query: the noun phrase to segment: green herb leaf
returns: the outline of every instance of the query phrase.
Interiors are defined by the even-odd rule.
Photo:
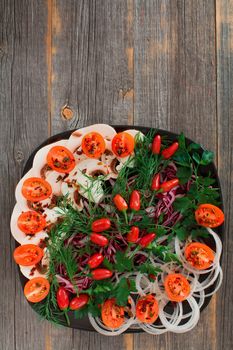
[[[196,143],[191,143],[187,148],[188,152],[189,152],[193,150],[198,150],[202,147],[198,144]]]
[[[201,161],[201,158],[199,154],[195,152],[196,153],[193,153],[192,157],[195,162],[199,165]]]
[[[110,263],[108,259],[104,258],[103,265],[108,269],[112,271],[113,269],[114,271],[114,267],[112,263]]]
[[[152,274],[156,276],[159,272],[161,272],[163,271],[159,268],[154,266],[150,263],[148,263],[146,262],[139,266],[139,270],[141,273]]]
[[[210,164],[213,161],[214,157],[214,153],[210,151],[207,151],[207,150],[203,152],[202,157],[200,163],[202,165],[206,165]]]
[[[133,269],[133,261],[129,258],[122,252],[121,251],[117,251],[116,254],[116,262],[113,268],[119,272],[130,271]]]
[[[180,241],[182,241],[186,239],[188,237],[189,233],[184,227],[180,227],[178,228],[173,228],[173,230]]]
[[[123,306],[127,304],[129,295],[130,295],[130,292],[134,292],[137,291],[135,286],[135,282],[136,281],[127,279],[124,277],[122,278],[121,278],[114,291],[114,297],[116,297],[116,303],[119,305]]]
[[[193,208],[194,206],[191,200],[186,196],[187,197],[176,198],[175,203],[174,201],[173,206],[175,210],[180,212],[182,214],[188,209]]]
[[[191,167],[179,167],[176,174],[179,180],[180,184],[184,184],[188,182],[188,181],[191,177],[192,175],[192,171]]]

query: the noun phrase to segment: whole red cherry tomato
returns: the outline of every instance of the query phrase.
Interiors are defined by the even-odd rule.
[[[139,243],[138,244],[143,248],[145,248],[155,239],[156,235],[155,233],[150,233],[140,239]]]
[[[160,174],[158,173],[156,174],[155,174],[152,180],[151,189],[151,190],[156,191],[160,189]]]
[[[130,201],[129,205],[130,209],[136,211],[140,210],[140,192],[136,190],[133,190],[130,197]]]
[[[92,276],[93,280],[101,280],[109,278],[112,276],[113,272],[107,269],[103,269],[99,268],[100,269],[96,269],[92,271]]]
[[[68,308],[69,304],[69,297],[68,293],[64,287],[59,287],[56,295],[57,303],[60,309],[62,310],[66,310]]]
[[[133,243],[137,242],[139,235],[139,228],[137,226],[133,226],[130,228],[130,232],[129,232],[126,237],[127,241]]]
[[[162,192],[167,192],[171,190],[171,189],[175,187],[179,184],[179,180],[178,178],[174,178],[174,179],[164,182],[160,185],[160,187],[162,190]]]
[[[103,218],[95,220],[92,224],[92,231],[97,232],[101,232],[109,229],[111,225],[111,221],[107,218]]]
[[[162,154],[165,159],[169,159],[177,150],[179,146],[178,142],[175,142],[167,148],[162,151]]]
[[[70,301],[70,305],[69,306],[71,310],[76,310],[80,309],[85,306],[88,302],[89,300],[89,296],[86,294],[80,294],[80,295],[75,297]]]
[[[116,207],[119,211],[126,211],[128,208],[128,206],[124,198],[119,194],[118,194],[114,196],[113,201]]]
[[[100,253],[96,253],[94,254],[89,258],[88,263],[89,267],[92,268],[92,269],[97,267],[103,262],[104,258],[102,254]]]
[[[98,245],[103,247],[107,245],[108,243],[108,239],[104,236],[100,234],[94,233],[93,232],[90,236],[90,238],[91,242],[92,242]]]
[[[159,134],[155,136],[152,143],[152,153],[154,154],[158,154],[160,153],[161,143],[161,137]]]

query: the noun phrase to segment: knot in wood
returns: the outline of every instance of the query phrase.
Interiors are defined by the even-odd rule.
[[[72,110],[69,106],[65,105],[67,106],[65,106],[62,108],[61,113],[62,117],[66,120],[68,120],[72,119],[74,114]]]

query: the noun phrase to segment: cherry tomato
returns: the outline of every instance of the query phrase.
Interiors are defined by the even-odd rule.
[[[158,302],[154,296],[150,294],[142,297],[139,299],[136,305],[136,315],[137,319],[144,323],[148,323],[151,324],[155,322],[158,317],[159,313],[159,307]]]
[[[14,251],[13,256],[16,263],[23,266],[31,266],[36,264],[42,259],[43,255],[43,250],[39,247],[33,244],[27,244],[17,247]]]
[[[96,132],[90,132],[83,137],[82,142],[82,149],[86,156],[92,158],[98,158],[104,153],[105,149],[106,148],[104,139],[101,134],[100,134]]]
[[[160,153],[161,143],[161,137],[160,135],[156,135],[153,140],[152,145],[152,153],[154,154],[158,154]]]
[[[137,242],[139,235],[139,228],[137,226],[133,226],[130,228],[130,232],[129,232],[126,237],[127,241],[133,243]]]
[[[175,142],[167,148],[162,151],[162,154],[165,159],[168,159],[176,152],[179,147],[179,146],[178,142]]]
[[[162,192],[167,192],[171,190],[171,189],[175,187],[179,184],[179,179],[177,178],[173,178],[175,179],[169,180],[167,181],[162,183],[160,186],[160,187],[162,190]]]
[[[112,140],[112,149],[114,153],[116,156],[121,158],[125,157],[129,155],[133,152],[134,148],[134,138],[129,133],[125,132],[121,132],[117,134],[116,134]]]
[[[107,245],[108,243],[108,239],[104,236],[100,234],[94,233],[93,232],[90,236],[90,238],[91,242],[92,242],[98,245],[103,247]]]
[[[115,300],[116,299],[112,298],[105,301],[102,307],[101,313],[101,317],[104,324],[108,327],[112,329],[119,328],[124,322],[124,307],[120,306],[117,305]]]
[[[57,291],[56,297],[58,306],[61,310],[66,310],[68,308],[69,304],[69,295],[65,288],[63,287],[59,287]]]
[[[47,198],[51,195],[52,191],[52,189],[49,183],[48,182],[41,178],[36,177],[32,177],[25,180],[22,187],[22,195],[28,200],[32,202],[37,202],[43,200]]]
[[[156,191],[160,189],[160,174],[158,173],[156,174],[155,174],[152,180],[151,189],[151,190]]]
[[[103,262],[104,258],[102,254],[100,253],[96,253],[94,254],[89,258],[88,263],[89,267],[92,268],[92,269],[97,267]]]
[[[102,219],[95,220],[92,224],[92,231],[97,232],[101,232],[107,230],[111,227],[111,221],[107,218],[100,218]]]
[[[199,270],[203,270],[209,268],[212,263],[213,263],[214,259],[214,254],[213,250],[206,245],[198,242],[195,242],[188,244],[185,249],[185,257],[186,259],[189,263],[191,265],[195,268]]]
[[[124,198],[119,194],[118,194],[114,196],[113,201],[116,207],[119,211],[126,211],[128,208],[128,206]]]
[[[69,306],[71,310],[77,310],[82,308],[87,304],[89,300],[89,296],[86,294],[80,294],[80,295],[75,297],[70,301],[70,305]]]
[[[142,247],[145,248],[155,239],[156,235],[155,233],[150,233],[146,235],[140,239],[138,244]]]
[[[130,197],[130,201],[129,205],[130,209],[136,211],[140,210],[140,192],[136,190],[133,190]]]
[[[211,204],[202,204],[196,209],[195,213],[195,217],[198,224],[205,227],[209,227],[213,228],[221,225],[224,221],[224,214],[220,208]]]
[[[101,268],[93,270],[91,274],[92,274],[93,281],[94,280],[101,280],[109,278],[112,276],[113,272],[107,269],[102,269]]]
[[[35,211],[27,211],[21,213],[17,221],[17,224],[20,230],[24,232],[25,234],[29,234],[32,235],[43,230],[46,226],[46,221],[44,217],[39,213]]]
[[[73,154],[66,147],[62,146],[55,146],[50,149],[50,150],[47,155],[47,163],[49,167],[56,171],[60,173],[68,173],[74,169],[75,165],[75,160]]]
[[[28,301],[35,303],[39,302],[46,298],[48,294],[50,289],[50,285],[47,279],[46,279],[42,277],[36,277],[34,278],[33,278],[26,283],[24,289],[24,294]]]
[[[165,280],[164,284],[166,293],[169,299],[169,300],[179,302],[185,300],[189,296],[190,292],[190,285],[188,281],[183,275],[178,273],[173,273],[175,274],[168,274]]]

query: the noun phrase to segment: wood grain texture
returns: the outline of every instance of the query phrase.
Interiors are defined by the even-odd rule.
[[[232,254],[233,248],[232,230],[233,224],[232,214],[233,206],[233,145],[233,103],[232,99],[233,91],[233,1],[222,1],[216,0],[216,35],[217,79],[217,93],[218,138],[217,142],[218,150],[218,169],[220,176],[222,186],[224,201],[226,218],[225,241],[222,264],[224,277],[223,284],[218,297],[217,309],[218,313],[217,324],[217,329],[223,329],[225,332],[219,332],[217,340],[217,349],[231,349],[233,345],[232,322],[233,307],[232,300],[233,293],[232,292],[233,277],[230,271],[233,264],[233,258]]]
[[[233,346],[232,325],[232,294],[233,278],[229,268],[233,263],[232,257],[233,243],[231,236],[233,224],[230,213],[232,208],[232,168],[233,104],[232,100],[233,86],[233,0],[88,0],[31,0],[1,0],[0,5],[1,20],[0,25],[0,174],[3,184],[0,188],[1,219],[0,256],[2,286],[0,320],[0,349],[7,350],[92,350],[109,349],[124,350],[155,349],[166,350],[181,349],[230,350]],[[49,135],[96,122],[104,122],[112,124],[131,124],[158,127],[178,132],[183,130],[185,134],[216,152],[216,160],[222,181],[225,209],[227,217],[223,263],[225,278],[220,293],[213,298],[209,306],[202,314],[198,326],[187,334],[180,335],[168,334],[156,337],[145,334],[130,335],[108,338],[95,333],[55,327],[46,322],[39,322],[37,316],[24,300],[16,269],[10,256],[15,244],[10,238],[9,225],[10,216],[14,203],[14,188],[21,175],[23,165],[31,150]],[[67,105],[74,114],[67,120],[61,116],[61,109]]]

